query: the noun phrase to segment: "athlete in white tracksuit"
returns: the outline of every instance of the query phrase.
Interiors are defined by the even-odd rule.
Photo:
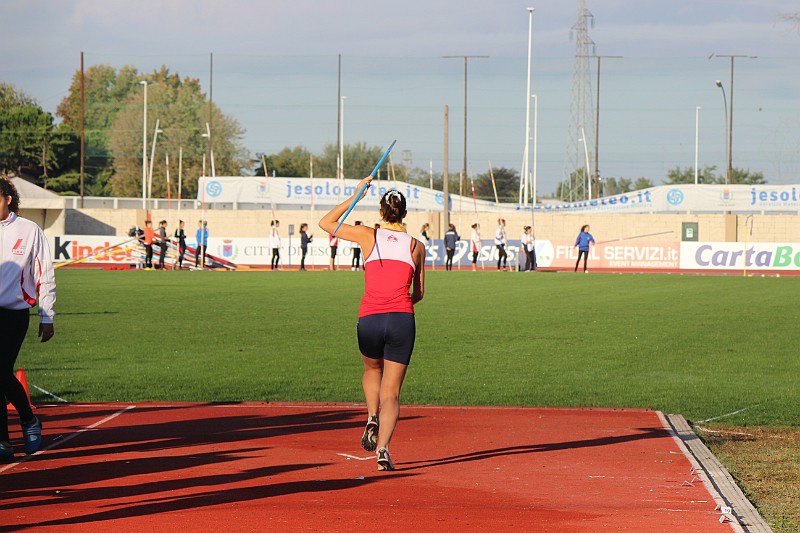
[[[54,335],[53,322],[54,312],[53,307],[56,297],[54,272],[48,244],[42,231],[34,222],[18,216],[19,198],[13,183],[6,177],[0,175],[0,399],[4,396],[16,407],[22,425],[26,453],[31,454],[37,451],[41,444],[41,422],[33,413],[24,388],[14,374],[14,366],[29,325],[30,308],[39,301],[39,332],[42,342],[48,341]],[[8,415],[5,401],[0,401],[0,462],[13,460],[13,453],[8,430]]]

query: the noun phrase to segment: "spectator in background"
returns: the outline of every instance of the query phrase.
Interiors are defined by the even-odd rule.
[[[477,259],[481,249],[481,239],[479,231],[479,225],[480,224],[476,223],[471,226],[472,229],[470,241],[470,248],[472,255],[472,270],[476,271],[477,269],[476,265]]]
[[[186,235],[184,229],[185,224],[183,220],[179,220],[179,226],[175,233],[175,237],[178,241],[179,253],[178,263],[179,269],[182,269],[182,264],[185,254],[187,246],[186,245]]]
[[[0,257],[4,258],[0,264],[0,462],[14,462],[14,454],[8,429],[7,400],[16,408],[22,428],[25,453],[34,454],[41,446],[42,423],[34,414],[24,387],[14,374],[14,366],[29,328],[31,307],[36,304],[37,296],[39,321],[38,335],[42,342],[48,342],[54,335],[53,319],[56,290],[54,271],[47,239],[38,225],[17,215],[19,208],[19,194],[10,179],[0,175]]]
[[[207,221],[200,220],[198,223],[198,229],[196,235],[197,246],[195,254],[195,266],[197,267],[204,268],[206,263],[205,260],[209,233],[207,227]]]
[[[280,224],[278,220],[272,220],[270,224],[270,230],[269,245],[272,250],[271,267],[272,270],[278,269],[280,255],[279,253],[281,245],[281,241],[278,230]]]
[[[308,245],[313,241],[313,236],[310,236],[307,234],[308,224],[303,222],[300,226],[301,246],[301,257],[300,270],[305,272],[305,260],[308,250]]]
[[[506,220],[501,218],[498,221],[498,227],[496,230],[494,242],[498,250],[497,270],[501,271],[501,262],[503,270],[507,268],[507,253],[506,249],[507,243],[507,236],[505,228]]]
[[[531,271],[535,270],[535,257],[533,252],[534,248],[532,231],[532,227],[526,225],[523,229],[523,233],[520,240],[521,244],[521,251],[524,252],[526,260],[525,267],[521,270],[526,271]]]
[[[429,223],[423,223],[420,233],[420,239],[419,239],[426,248],[430,245],[430,241],[429,232],[430,227]]]
[[[165,262],[168,244],[167,231],[166,232],[167,220],[163,220],[159,222],[159,236],[160,248],[159,269],[164,270],[165,266]]]
[[[361,249],[359,243],[355,241],[350,241],[351,243],[352,260],[351,265],[351,270],[355,271],[359,271],[361,267]],[[355,226],[361,226],[363,222],[359,221],[355,221]]]
[[[587,262],[591,244],[596,244],[593,236],[589,233],[590,227],[588,224],[582,226],[579,235],[578,235],[574,246],[578,248],[579,252],[574,271],[577,272],[580,261],[582,256],[584,261],[583,268],[584,273],[587,273]]]
[[[336,270],[336,262],[335,262],[337,251],[339,239],[335,236],[332,233],[329,237],[329,244],[331,253],[330,257],[329,266],[330,270]]]
[[[448,230],[444,236],[444,243],[446,251],[446,259],[445,264],[446,270],[451,271],[454,253],[455,252],[456,244],[460,238],[456,231],[454,224],[449,224]]]
[[[155,237],[155,233],[152,227],[152,221],[146,219],[144,234],[143,243],[145,247],[145,269],[152,269],[153,245],[153,241]]]

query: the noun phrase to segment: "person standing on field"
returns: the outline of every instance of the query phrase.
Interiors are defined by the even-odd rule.
[[[175,232],[175,237],[178,241],[178,245],[179,253],[178,263],[179,269],[182,269],[182,263],[185,256],[186,251],[187,247],[186,242],[186,235],[184,229],[185,224],[183,220],[179,220],[179,228]]]
[[[352,271],[359,271],[361,268],[361,249],[359,243],[351,240],[351,251],[352,255],[351,268]],[[355,226],[361,226],[363,222],[359,221],[355,221]]]
[[[310,236],[307,234],[308,224],[303,222],[300,226],[301,246],[301,254],[300,271],[305,271],[305,260],[308,250],[308,245],[313,241],[313,236]]]
[[[196,234],[197,247],[195,253],[195,267],[204,268],[206,263],[205,260],[209,234],[206,221],[200,220],[198,223],[198,228]]]
[[[482,246],[478,223],[474,223],[471,227],[472,229],[470,241],[470,248],[472,255],[472,270],[476,272],[477,268],[476,263]],[[483,259],[482,264],[483,266]]]
[[[159,265],[159,269],[164,270],[165,268],[165,262],[168,245],[167,230],[166,232],[167,221],[162,219],[159,223],[159,232],[160,250]]]
[[[457,232],[454,224],[449,224],[448,229],[444,236],[444,242],[446,253],[446,257],[445,266],[447,271],[452,271],[452,266],[456,245],[460,238]]]
[[[498,227],[495,234],[495,242],[498,252],[497,270],[501,271],[501,262],[503,270],[507,268],[507,253],[506,249],[507,243],[507,236],[505,228],[506,223],[505,219],[500,218],[498,221]]]
[[[6,399],[16,408],[21,423],[25,453],[32,454],[39,450],[42,440],[42,423],[34,414],[25,389],[14,373],[14,366],[27,332],[30,320],[30,308],[38,302],[39,328],[38,335],[44,343],[54,336],[54,304],[56,300],[56,289],[54,271],[48,244],[43,232],[34,222],[18,216],[19,196],[13,183],[4,176],[0,176],[0,462],[11,462],[15,459],[8,428],[8,414]]]
[[[330,254],[329,267],[331,271],[336,270],[336,258],[339,241],[338,237],[331,234],[329,237]]]
[[[156,235],[152,227],[152,221],[148,220],[145,223],[144,237],[143,242],[146,251],[145,262],[145,269],[152,269],[153,247],[153,242]]]
[[[534,249],[534,239],[531,226],[524,226],[522,235],[520,240],[521,242],[521,251],[524,252],[526,260],[525,266],[523,270],[530,272],[536,270],[536,263]]]
[[[574,246],[578,248],[579,252],[574,271],[577,272],[581,258],[583,256],[583,272],[587,274],[587,261],[590,250],[591,244],[595,244],[595,241],[593,237],[589,232],[591,227],[587,224],[582,226],[579,235],[578,235]]]
[[[395,470],[388,448],[399,417],[399,396],[413,350],[416,334],[414,306],[423,299],[424,288],[425,249],[422,243],[406,233],[401,221],[407,215],[405,198],[399,191],[391,190],[380,197],[380,214],[383,221],[378,229],[342,224],[337,234],[343,239],[358,242],[363,250],[370,250],[365,262],[365,287],[360,307],[357,328],[358,343],[364,368],[362,383],[368,410],[367,423],[360,442],[366,451],[376,451],[378,470],[383,471]],[[338,221],[353,201],[357,200],[357,193],[327,213],[319,222],[321,228],[330,233],[335,231]],[[369,175],[355,189],[365,194],[373,178]]]
[[[270,226],[270,234],[269,241],[271,250],[272,248],[271,269],[274,270],[278,269],[280,254],[281,241],[278,229],[280,224],[278,220],[272,220]]]
[[[422,225],[420,233],[420,237],[419,239],[421,243],[427,247],[429,246],[430,242],[429,234],[428,233],[430,229],[430,224],[426,222]]]

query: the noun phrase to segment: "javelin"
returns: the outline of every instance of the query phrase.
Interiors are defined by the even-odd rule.
[[[674,231],[670,231],[660,232],[635,236],[622,238],[606,241],[602,241],[597,243],[597,245],[621,241],[641,238],[659,235],[670,234],[674,233]]]
[[[334,236],[349,214],[355,206],[368,186],[368,184],[364,184],[355,196],[350,206],[344,214],[336,228],[332,234]],[[389,155],[397,140],[394,140],[378,162],[373,170],[369,175],[370,176],[374,177],[381,166]]]

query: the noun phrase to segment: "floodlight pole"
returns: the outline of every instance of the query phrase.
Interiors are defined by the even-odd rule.
[[[143,102],[143,135],[142,158],[142,209],[147,209],[146,200],[147,166],[147,150],[146,152],[147,144],[147,87],[148,83],[145,79],[138,83],[142,84],[144,93]]]
[[[163,130],[159,129],[159,119],[157,119],[155,127],[153,144],[149,164],[148,191],[148,199],[152,202],[152,186],[153,164],[154,159],[155,155],[155,150],[157,141],[158,133],[163,132]],[[149,219],[149,212],[148,214],[148,221]]]
[[[733,96],[734,74],[734,62],[735,58],[745,58],[756,59],[756,56],[725,54],[720,54],[712,53],[708,58],[718,57],[730,59],[730,86],[729,88],[730,96],[728,104],[729,105],[727,131],[728,129],[727,150],[727,161],[726,184],[731,184],[732,180],[732,142],[733,120]],[[723,96],[724,92],[721,82],[717,81],[717,85],[723,90]]]
[[[449,109],[448,105],[444,105],[444,135],[443,158],[443,229],[445,231],[439,231],[442,235],[449,228],[450,218],[449,191]]]
[[[699,181],[698,161],[699,157],[699,112],[701,108],[700,106],[696,106],[695,143],[695,151],[694,174],[694,181],[695,185],[698,185]]]
[[[529,186],[529,180],[530,126],[531,79],[532,31],[532,26],[534,7],[527,8],[529,16],[528,47],[527,54],[527,76],[526,99],[525,142],[523,164],[520,180],[520,189],[519,206],[526,205]]]
[[[724,127],[725,135],[724,139],[725,151],[725,164],[727,168],[728,155],[729,151],[728,136],[728,112],[727,99],[725,91],[721,81],[716,79],[716,84],[721,90],[723,98],[723,107],[725,115]],[[729,173],[726,167],[726,184],[728,184],[730,179]]]
[[[467,176],[468,165],[467,150],[467,71],[468,59],[488,58],[490,56],[476,55],[465,55],[461,56],[441,56],[444,58],[463,58],[464,62],[464,141],[463,164],[463,175]]]
[[[337,170],[337,178],[344,179],[344,107],[346,96],[340,96],[340,120],[339,143],[339,155],[338,159],[339,167]]]
[[[81,208],[84,208],[84,182],[85,160],[85,87],[84,64],[84,52],[82,50],[80,56],[80,65],[81,69],[80,86],[81,102],[80,111],[81,115],[80,138],[80,186]],[[47,163],[45,160],[44,165],[46,175]]]
[[[601,59],[604,58],[622,58],[622,56],[605,56],[597,55],[597,84],[596,105],[595,128],[595,144],[594,179],[595,198],[599,198],[599,128],[600,93],[600,81]]]
[[[536,94],[530,95],[534,100],[534,122],[533,145],[533,179],[531,195],[532,208],[536,206],[537,192],[537,147],[538,141],[537,137],[538,123],[538,98]]]

